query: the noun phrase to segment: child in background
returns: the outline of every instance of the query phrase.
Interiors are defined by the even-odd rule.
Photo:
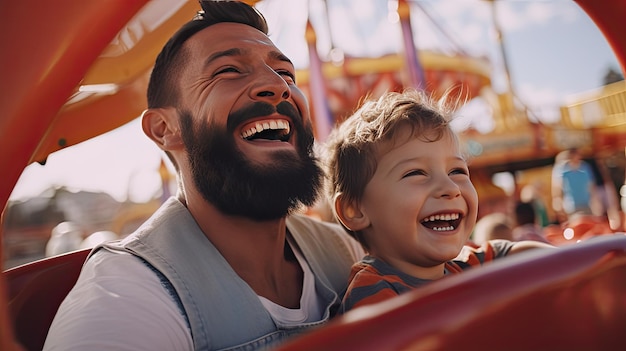
[[[494,212],[486,215],[479,219],[476,224],[470,240],[474,245],[481,245],[488,241],[496,239],[501,239],[513,241],[513,224],[512,224],[508,214],[501,212]]]
[[[520,201],[515,202],[514,213],[515,225],[512,231],[512,240],[520,241],[523,240],[532,240],[549,243],[543,234],[543,230],[536,221],[536,210],[532,203]]]
[[[409,90],[402,93],[390,92],[375,101],[368,101],[350,117],[333,130],[326,144],[326,164],[334,214],[343,227],[358,240],[369,254],[353,266],[347,291],[342,301],[342,312],[361,306],[381,301],[408,291],[426,283],[517,251],[539,246],[550,247],[539,243],[523,242],[519,243],[503,240],[489,241],[477,249],[465,245],[476,223],[478,200],[458,138],[449,125],[453,109],[445,97],[437,101],[419,91]]]

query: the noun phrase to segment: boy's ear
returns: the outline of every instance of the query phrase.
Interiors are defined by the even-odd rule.
[[[361,230],[370,225],[369,218],[361,211],[357,201],[347,201],[345,197],[341,194],[336,194],[334,201],[334,208],[339,221],[347,228],[352,231],[356,231]]]
[[[142,129],[147,136],[156,143],[158,147],[165,151],[170,151],[183,148],[184,146],[179,126],[179,119],[175,109],[171,108],[155,108],[145,110],[142,115]]]

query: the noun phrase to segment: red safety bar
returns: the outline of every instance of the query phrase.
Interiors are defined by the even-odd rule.
[[[496,261],[489,265],[440,280],[417,290],[381,303],[356,309],[332,321],[329,325],[303,336],[284,346],[279,351],[323,350],[327,351],[342,350],[379,351],[384,350],[622,350],[626,347],[626,237],[621,234],[594,237],[587,241],[554,249],[530,251]]]

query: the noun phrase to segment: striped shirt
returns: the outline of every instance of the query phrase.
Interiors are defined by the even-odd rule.
[[[349,285],[343,299],[340,311],[343,313],[360,306],[376,303],[404,293],[432,281],[411,276],[374,257],[367,255],[359,262],[353,265],[349,280]],[[446,262],[444,268],[444,275],[456,274],[474,266],[479,266],[487,262],[507,255],[514,243],[506,240],[491,240],[477,248],[465,246],[454,260]]]

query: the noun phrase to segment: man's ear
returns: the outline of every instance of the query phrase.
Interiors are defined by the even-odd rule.
[[[156,143],[158,147],[165,151],[170,151],[184,147],[180,130],[179,119],[175,109],[171,108],[166,109],[162,108],[154,108],[145,110],[142,115],[142,129],[147,136]]]
[[[354,201],[348,201],[343,194],[337,194],[334,199],[334,209],[339,221],[347,228],[352,231],[356,231],[361,230],[370,225],[369,219],[360,209],[358,202]]]

